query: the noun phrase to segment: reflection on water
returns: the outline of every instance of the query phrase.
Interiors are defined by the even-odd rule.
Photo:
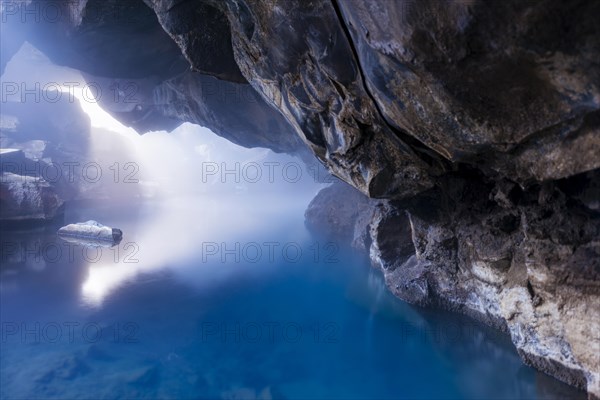
[[[85,204],[72,205],[65,216],[65,223],[94,219],[125,232],[120,245],[108,248],[75,245],[56,238],[55,229],[2,233],[1,286],[2,350],[0,354],[0,394],[2,398],[350,398],[575,398],[584,395],[523,365],[508,339],[462,316],[410,307],[387,293],[380,275],[368,266],[368,260],[339,245],[311,236],[304,228],[302,215],[311,194],[304,197],[293,196],[275,201],[252,195],[215,198],[201,196],[117,207]]]
[[[85,260],[92,260],[88,267],[88,277],[82,286],[83,299],[98,305],[110,291],[142,272],[151,272],[177,265],[177,268],[169,268],[178,276],[184,275],[187,282],[193,282],[195,277],[199,280],[223,273],[216,268],[208,268],[206,264],[216,261],[221,264],[231,261],[236,264],[246,261],[258,266],[279,261],[269,259],[269,250],[273,250],[273,255],[281,256],[282,245],[308,239],[303,229],[295,233],[291,231],[288,242],[276,231],[290,226],[276,226],[275,221],[282,221],[288,215],[304,206],[306,199],[291,198],[280,204],[269,203],[268,198],[258,197],[222,196],[218,199],[208,196],[177,198],[143,206],[139,211],[139,217],[132,221],[108,217],[108,221],[126,232],[121,243],[108,251],[91,248],[80,249]],[[263,242],[255,239],[274,234]],[[276,242],[281,244],[264,245],[265,242]]]

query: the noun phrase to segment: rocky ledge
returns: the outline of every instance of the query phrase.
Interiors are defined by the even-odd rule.
[[[83,186],[81,178],[82,174],[74,174],[75,168],[71,168],[71,175],[65,165],[69,164],[81,166],[87,160],[90,130],[90,120],[77,103],[63,100],[50,103],[40,101],[31,103],[8,101],[3,101],[0,116],[0,223],[15,227],[48,223],[62,216],[65,203],[77,196]],[[78,173],[82,167],[77,167]]]
[[[323,189],[312,202],[306,212],[307,225],[369,252],[373,265],[383,272],[387,286],[399,298],[417,305],[439,307],[468,315],[509,333],[524,362],[580,388],[597,393],[600,374],[599,354],[600,340],[600,215],[598,208],[600,177],[598,172],[537,186],[526,191],[509,181],[496,182],[464,177],[472,172],[464,171],[448,178],[444,189],[437,188],[405,201],[370,199],[342,182]]]
[[[133,83],[135,97],[102,100],[102,106],[118,119],[142,132],[173,127],[185,120],[207,126],[220,135],[245,146],[262,146],[285,152],[315,156],[334,174],[369,197],[357,202],[361,209],[328,206],[320,212],[314,203],[308,215],[340,209],[344,214],[329,215],[337,230],[351,226],[356,245],[369,247],[373,262],[383,270],[390,289],[401,298],[425,306],[441,306],[477,317],[509,332],[525,361],[600,398],[599,278],[598,177],[600,157],[600,2],[593,0],[486,1],[482,0],[321,0],[317,1],[291,0],[84,0],[59,3],[64,19],[50,21],[32,18],[23,25],[23,11],[7,13],[2,38],[2,69],[24,40],[30,42],[56,63],[81,70],[89,80],[106,88]],[[343,204],[344,197],[333,188],[316,198]],[[26,5],[41,12],[44,2],[33,0]]]
[[[49,222],[62,215],[64,201],[56,192],[53,186],[43,178],[24,175],[20,175],[7,172],[0,173],[0,220],[3,224],[10,225],[17,225],[22,222]]]

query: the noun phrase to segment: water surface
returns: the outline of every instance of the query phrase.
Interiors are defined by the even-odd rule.
[[[396,299],[385,290],[381,275],[371,268],[366,257],[331,241],[313,236],[304,228],[303,213],[310,195],[275,200],[253,195],[232,195],[215,199],[207,196],[143,202],[133,205],[69,204],[64,223],[93,219],[123,229],[125,239],[115,248],[90,249],[67,244],[55,236],[54,229],[2,233],[1,297],[2,349],[0,356],[0,393],[2,398],[94,398],[236,398],[338,399],[433,398],[585,398],[583,394],[522,364],[508,338],[460,315],[415,308]]]

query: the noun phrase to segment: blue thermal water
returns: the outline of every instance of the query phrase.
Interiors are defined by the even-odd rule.
[[[125,239],[115,248],[88,249],[61,242],[52,229],[2,233],[1,299],[2,349],[0,354],[1,398],[40,398],[166,398],[293,399],[492,398],[519,399],[581,397],[585,395],[523,365],[508,338],[460,315],[411,307],[387,293],[381,275],[370,267],[368,259],[337,242],[312,236],[304,227],[303,210],[307,201],[287,199],[275,204],[266,199],[237,197],[225,200],[196,197],[160,203],[150,202],[129,206],[70,205],[64,223],[93,219],[123,229]]]

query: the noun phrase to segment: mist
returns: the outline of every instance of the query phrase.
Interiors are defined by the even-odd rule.
[[[256,0],[0,0],[0,399],[423,399],[502,399],[600,398],[600,212],[600,25],[598,0],[562,1]]]
[[[3,128],[11,128],[1,137],[3,149],[17,146],[30,148],[9,132],[25,127],[29,136],[35,136],[34,143],[52,141],[42,130],[52,128],[41,123],[28,127],[38,117],[34,112],[25,119],[29,105],[52,115],[59,103],[81,111],[85,117],[82,124],[62,126],[75,138],[79,133],[83,142],[53,160],[47,148],[31,155],[34,159],[45,160],[78,185],[77,192],[66,204],[66,219],[98,219],[101,214],[106,222],[125,229],[124,241],[111,251],[100,252],[93,262],[87,261],[88,276],[81,286],[82,299],[91,306],[99,306],[110,293],[139,274],[164,269],[166,265],[177,265],[201,256],[205,250],[197,243],[238,243],[254,236],[269,241],[281,240],[281,236],[262,237],[269,231],[275,214],[278,225],[289,218],[300,219],[309,202],[330,178],[317,164],[309,165],[299,158],[261,148],[244,148],[216,135],[207,128],[185,122],[171,131],[150,131],[142,135],[118,121],[102,108],[114,109],[123,106],[117,99],[100,93],[92,81],[86,81],[79,71],[55,65],[30,44],[26,43],[8,64],[2,79],[4,102],[8,105],[14,103],[25,107],[20,119],[11,115],[7,106],[2,114]],[[127,213],[134,209],[143,210],[134,224],[130,218],[113,218],[105,210],[122,210]],[[135,263],[124,257],[135,249]],[[206,275],[206,267],[190,270]],[[306,232],[295,232],[297,238],[306,236]],[[73,211],[83,204],[85,212]],[[49,173],[41,170],[40,175],[45,179]],[[182,277],[187,284],[196,280]],[[115,261],[115,252],[122,254]],[[81,132],[71,132],[74,126]]]
[[[97,192],[99,197],[121,201],[131,197],[168,198],[201,193],[206,195],[247,193],[259,196],[304,196],[309,200],[331,179],[317,162],[307,166],[300,158],[274,152],[263,148],[244,148],[216,135],[207,128],[189,123],[183,123],[171,132],[161,131],[151,131],[141,135],[133,129],[123,125],[102,108],[114,109],[123,105],[109,93],[101,93],[93,81],[86,81],[79,71],[54,65],[41,53],[26,42],[8,64],[3,77],[3,96],[7,102],[37,103],[44,102],[51,104],[59,99],[75,104],[89,117],[91,127],[88,147],[83,150],[94,165],[81,172],[85,181],[94,185],[86,190]],[[4,121],[11,117],[3,114]],[[13,94],[14,85],[19,87]]]

